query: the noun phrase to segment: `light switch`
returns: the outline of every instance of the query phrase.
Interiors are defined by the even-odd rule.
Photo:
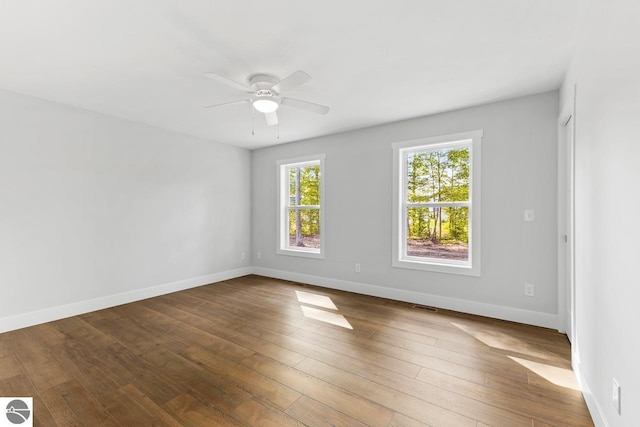
[[[527,222],[533,222],[534,220],[534,210],[532,209],[526,209],[524,212],[524,221]]]
[[[613,392],[612,396],[613,404],[616,410],[617,414],[621,415],[621,403],[620,398],[621,390],[620,386],[615,378],[613,378]]]

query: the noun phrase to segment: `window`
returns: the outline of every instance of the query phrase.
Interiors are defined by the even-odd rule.
[[[393,266],[457,274],[480,276],[480,146],[482,130],[397,143],[393,144],[394,155]]]
[[[311,157],[278,162],[279,184],[279,236],[278,253],[282,254],[318,258],[324,258],[323,241],[324,218],[322,205],[323,197],[323,184],[324,154]]]

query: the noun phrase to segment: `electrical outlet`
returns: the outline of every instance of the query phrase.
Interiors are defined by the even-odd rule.
[[[534,284],[526,283],[525,284],[525,288],[524,293],[526,296],[533,297],[535,294]]]
[[[257,252],[256,256],[257,260],[261,260],[261,252]]]
[[[242,252],[241,255],[241,260],[246,260],[246,252]]]
[[[527,222],[532,222],[535,220],[534,211],[533,209],[526,209],[524,212],[524,221]]]
[[[361,269],[361,268],[360,264],[356,263],[355,266],[355,271],[356,273],[360,273]]]
[[[621,413],[621,399],[620,401],[621,393],[621,388],[616,379],[614,378],[613,377],[612,388],[612,401],[617,413],[620,415]]]

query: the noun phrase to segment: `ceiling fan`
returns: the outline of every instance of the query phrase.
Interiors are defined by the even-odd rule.
[[[282,105],[289,106],[300,109],[319,114],[328,114],[329,107],[302,100],[282,96],[281,93],[301,85],[311,80],[311,76],[303,71],[299,70],[280,81],[275,75],[263,73],[253,74],[247,77],[248,85],[242,84],[219,75],[215,73],[205,73],[204,76],[249,94],[250,98],[240,100],[206,106],[205,108],[212,108],[229,105],[245,103],[250,103],[255,110],[265,115],[266,123],[270,126],[278,124],[277,110]]]

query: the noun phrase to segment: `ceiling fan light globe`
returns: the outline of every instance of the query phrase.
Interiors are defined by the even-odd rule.
[[[258,111],[262,113],[270,113],[274,112],[278,109],[279,105],[276,101],[269,99],[258,99],[253,101],[253,107]]]

